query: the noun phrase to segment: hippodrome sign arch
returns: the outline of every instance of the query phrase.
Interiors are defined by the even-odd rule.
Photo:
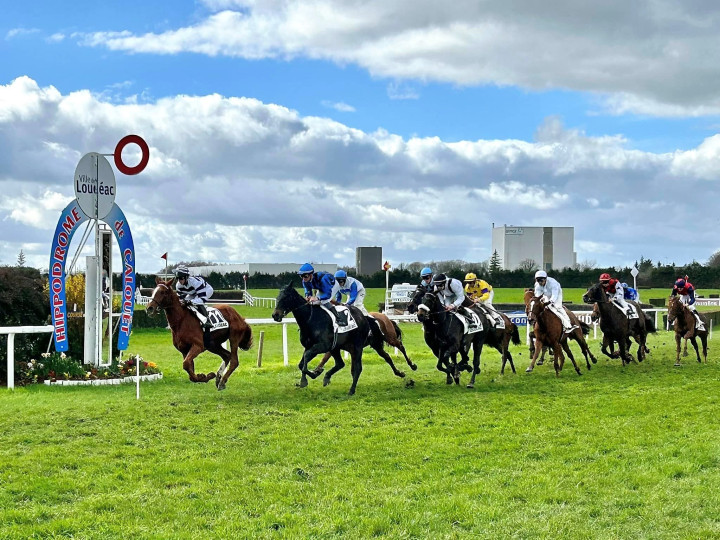
[[[99,245],[99,220],[107,223],[114,232],[121,254],[123,282],[122,291],[122,304],[120,316],[117,346],[119,350],[127,350],[132,323],[135,295],[135,258],[133,238],[128,222],[123,212],[115,202],[115,179],[109,164],[102,154],[90,153],[82,157],[75,171],[75,186],[76,198],[62,212],[53,237],[49,269],[50,301],[55,347],[58,352],[68,351],[67,316],[65,281],[65,267],[72,237],[81,224],[91,219],[96,220],[96,253]],[[118,169],[127,174],[137,174],[145,168],[149,159],[149,149],[144,140],[135,134],[123,137],[116,147],[113,155]],[[142,153],[142,159],[136,167],[128,167],[122,161],[121,153],[124,147],[131,143],[138,144]],[[93,294],[96,304],[100,302],[96,291],[86,290],[86,294]]]

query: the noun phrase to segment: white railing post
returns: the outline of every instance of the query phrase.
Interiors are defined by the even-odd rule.
[[[8,333],[7,352],[7,389],[14,389],[14,345],[15,333]]]
[[[283,323],[282,328],[283,351],[284,365],[286,367],[289,365],[288,352],[287,323]]]

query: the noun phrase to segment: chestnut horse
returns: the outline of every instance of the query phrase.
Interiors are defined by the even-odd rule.
[[[572,324],[579,327],[567,334],[563,333],[562,323],[558,316],[544,306],[539,297],[535,297],[533,289],[526,289],[524,296],[524,300],[528,317],[528,324],[533,324],[534,344],[534,352],[530,364],[526,370],[527,374],[533,371],[538,357],[545,346],[553,350],[554,367],[557,375],[564,365],[564,357],[562,350],[566,353],[572,362],[578,375],[581,373],[568,344],[568,338],[574,339],[580,346],[586,361],[587,370],[591,369],[590,361],[597,363],[596,359],[590,350],[584,337],[589,331],[588,325],[579,320],[575,314],[566,310]]]
[[[676,359],[675,366],[680,366],[681,339],[686,338],[684,356],[687,356],[687,340],[690,340],[696,352],[697,362],[702,363],[697,342],[698,336],[702,344],[704,363],[707,363],[707,346],[708,332],[707,328],[708,324],[707,320],[699,313],[698,314],[706,329],[700,330],[695,328],[696,320],[690,309],[681,302],[679,296],[674,296],[670,298],[668,305],[668,314],[669,320],[674,321],[673,325],[675,333],[676,349]],[[686,337],[695,329],[691,337]]]
[[[413,371],[417,370],[417,365],[412,362],[409,358],[402,342],[402,332],[398,325],[386,315],[378,312],[370,312],[367,318],[370,328],[370,333],[366,340],[365,347],[369,346],[381,356],[391,368],[396,376],[403,378],[406,376],[404,372],[397,369],[391,357],[384,349],[385,343],[398,349],[403,355],[408,365]],[[322,373],[324,366],[331,356],[331,352],[327,352],[315,369],[308,373],[314,379]]]
[[[186,307],[182,306],[178,296],[172,286],[174,278],[166,282],[156,277],[156,286],[152,294],[151,300],[147,307],[148,314],[153,315],[159,310],[164,310],[172,333],[173,345],[184,356],[183,367],[192,382],[207,382],[214,378],[218,390],[224,390],[228,379],[238,365],[238,349],[249,350],[252,345],[252,329],[232,306],[224,305],[215,306],[229,324],[228,328],[210,332],[205,336],[198,318]],[[222,357],[222,361],[216,373],[194,373],[194,359],[205,350]],[[230,350],[224,349],[223,344],[229,340]]]

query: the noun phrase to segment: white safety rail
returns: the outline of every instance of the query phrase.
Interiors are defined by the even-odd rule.
[[[296,326],[297,322],[293,319],[288,319],[277,322],[271,318],[269,319],[245,319],[245,322],[251,325],[258,325],[271,324],[273,325],[282,324],[283,357],[284,366],[289,366],[288,347],[287,327],[291,324]]]
[[[254,297],[246,291],[244,293],[244,298],[245,304],[254,307],[275,308],[276,304],[276,298],[258,297]]]
[[[7,389],[14,389],[14,366],[15,362],[14,355],[14,350],[15,334],[53,333],[54,326],[51,325],[47,325],[43,326],[30,326],[8,327],[0,327],[0,334],[8,334],[7,351]]]

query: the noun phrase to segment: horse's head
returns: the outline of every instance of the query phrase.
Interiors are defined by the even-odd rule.
[[[597,283],[588,289],[582,298],[584,303],[590,304],[598,302],[608,302],[608,300],[604,290],[601,284]]]
[[[173,305],[178,299],[177,295],[172,286],[175,278],[165,281],[156,277],[156,286],[152,294],[151,299],[146,309],[148,315],[152,316],[156,315],[158,311],[167,309]]]
[[[285,288],[281,288],[276,299],[276,306],[272,314],[272,318],[277,322],[279,322],[290,312],[307,302],[305,300],[295,289],[291,280]]]
[[[671,296],[668,302],[668,316],[670,320],[674,320],[683,313],[684,306],[680,300],[679,296]]]
[[[418,319],[422,322],[429,320],[432,314],[443,311],[440,301],[436,293],[430,292],[425,292],[422,297],[421,303],[417,307],[417,313]]]
[[[424,295],[426,291],[422,286],[418,286],[413,295],[409,304],[407,308],[408,313],[412,314],[416,313]]]
[[[535,296],[534,294],[534,290],[529,288],[526,288],[524,292],[524,300],[526,316],[530,314],[530,305],[532,301]]]
[[[528,322],[533,323],[538,320],[539,317],[545,308],[545,305],[542,301],[542,296],[535,296],[533,292],[529,291],[533,294],[528,298],[528,293],[525,294],[526,298],[526,313],[528,316]]]

